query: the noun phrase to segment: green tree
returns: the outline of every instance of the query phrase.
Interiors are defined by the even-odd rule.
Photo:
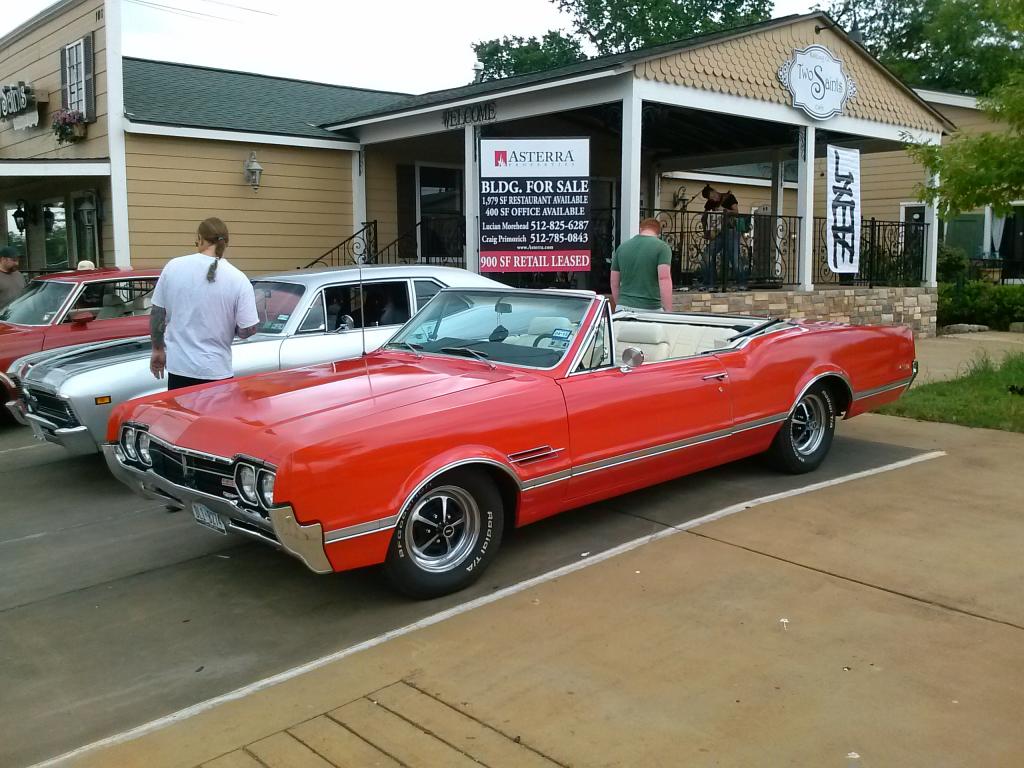
[[[865,47],[895,74],[912,86],[980,95],[988,93],[1024,62],[1019,28],[1014,27],[1006,12],[1007,6],[1017,0],[833,0],[827,11],[849,31],[855,18],[863,36]]]
[[[958,133],[941,146],[912,145],[907,148],[912,157],[923,164],[929,173],[938,176],[939,184],[922,189],[921,199],[935,203],[944,218],[991,204],[999,213],[1008,213],[1013,201],[1024,199],[1024,63],[1017,57],[1013,68],[982,102],[985,111],[993,120],[1003,123],[1005,131],[989,132],[971,136]],[[1024,0],[999,0],[1000,16],[997,22],[1019,41],[1024,28]]]
[[[483,79],[491,79],[547,69],[587,58],[583,47],[586,43],[600,55],[617,53],[704,34],[769,19],[773,5],[772,0],[721,0],[715,3],[698,0],[550,0],[571,18],[571,32],[549,31],[541,39],[510,37],[478,42],[472,46],[484,66]]]
[[[472,46],[477,58],[483,65],[481,80],[489,80],[567,65],[586,58],[580,41],[556,31],[549,31],[542,38],[510,36],[476,43]]]

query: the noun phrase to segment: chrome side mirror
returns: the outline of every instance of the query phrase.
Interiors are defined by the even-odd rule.
[[[625,373],[641,365],[644,361],[645,357],[644,353],[641,349],[634,347],[626,347],[622,353],[620,370]]]
[[[351,330],[354,328],[355,322],[351,315],[342,315],[338,320],[337,326],[334,330],[335,333]]]

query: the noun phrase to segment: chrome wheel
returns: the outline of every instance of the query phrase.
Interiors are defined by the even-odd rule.
[[[419,500],[410,513],[409,524],[405,526],[404,537],[405,548],[418,568],[431,573],[439,573],[448,571],[459,565],[475,547],[481,530],[481,516],[480,509],[474,497],[462,488],[455,486],[441,486],[431,490]]]
[[[821,396],[816,393],[808,393],[796,406],[790,418],[790,437],[793,448],[800,456],[809,456],[815,453],[821,445],[826,433],[829,416],[828,410]]]

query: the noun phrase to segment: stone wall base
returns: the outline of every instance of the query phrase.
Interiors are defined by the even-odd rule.
[[[826,287],[811,291],[793,290],[772,290],[724,293],[682,292],[674,294],[674,308],[678,311],[685,311],[746,314],[844,322],[856,325],[871,324],[909,326],[918,338],[936,336],[937,292],[935,288],[911,287],[879,287],[873,288],[851,287]]]

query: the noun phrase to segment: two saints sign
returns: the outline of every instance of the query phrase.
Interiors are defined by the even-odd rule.
[[[825,47],[816,44],[793,51],[793,57],[785,62],[777,73],[779,81],[790,93],[793,107],[800,109],[816,120],[824,120],[842,114],[847,101],[857,94],[855,81],[844,71],[842,62]]]
[[[828,145],[827,150],[827,175],[826,198],[827,202],[826,235],[827,261],[831,271],[837,273],[857,273],[859,269],[861,222],[860,172],[859,151]]]

